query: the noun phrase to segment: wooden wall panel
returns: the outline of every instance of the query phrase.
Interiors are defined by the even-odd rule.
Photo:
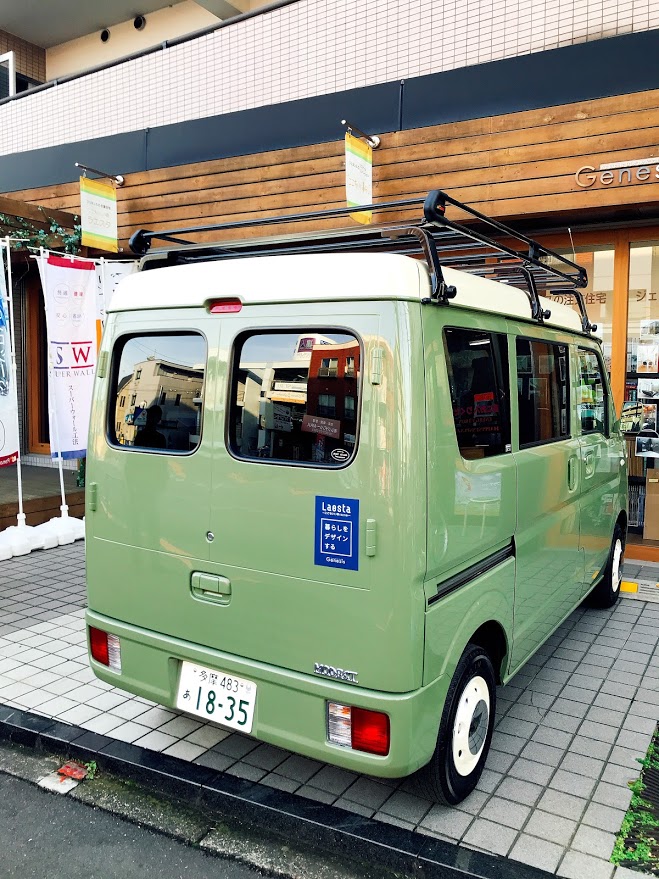
[[[659,90],[382,135],[382,147],[374,152],[374,199],[381,200],[424,196],[429,189],[442,188],[490,215],[513,220],[523,216],[543,216],[549,221],[562,215],[587,219],[589,212],[643,205],[659,207],[659,179],[606,186],[599,183],[585,190],[577,185],[574,175],[580,166],[651,157],[659,140]],[[118,190],[119,230],[123,248],[134,229],[142,227],[158,230],[287,213],[344,205],[344,164],[342,140],[312,146],[268,152],[128,175],[124,186]],[[78,184],[74,183],[12,193],[12,197],[75,213],[79,211]],[[317,222],[318,229],[345,225],[345,220]],[[418,217],[418,208],[399,213],[400,218]],[[219,237],[212,233],[194,237],[205,242]],[[263,230],[246,230],[239,235],[263,234]],[[294,231],[295,224],[275,231]],[[390,212],[378,219],[393,219]]]

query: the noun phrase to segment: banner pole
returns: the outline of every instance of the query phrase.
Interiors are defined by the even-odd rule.
[[[4,260],[6,255],[7,267],[7,297],[9,317],[10,343],[10,352],[12,375],[14,386],[17,390],[17,374],[15,328],[14,313],[13,283],[10,250],[10,239],[6,237],[3,245],[4,249],[2,270],[4,271]],[[18,438],[17,459],[18,512],[17,519],[19,525],[24,524],[26,519],[23,508],[22,475],[21,446],[20,439],[20,426],[17,409],[16,414],[17,434]]]
[[[16,404],[14,408],[14,417],[16,437],[16,454],[18,502],[17,525],[8,527],[0,537],[0,558],[5,559],[9,557],[29,554],[32,550],[43,548],[45,544],[45,539],[38,529],[27,525],[23,504],[22,469],[20,423],[17,401],[18,373],[16,354],[15,305],[11,259],[11,239],[7,235],[0,245],[0,270],[3,274],[3,283],[7,303],[9,338],[10,370],[10,385]],[[5,256],[7,264],[5,273]]]
[[[59,427],[54,408],[52,392],[52,366],[49,345],[48,358],[48,402],[50,426],[54,433],[54,437],[56,446],[61,497],[61,504],[60,508],[63,519],[68,516],[68,506],[66,503],[66,499],[63,474],[63,460],[61,454],[61,447],[59,433]],[[44,289],[44,309],[47,318],[48,310],[48,298]],[[40,247],[40,258],[43,267],[44,253],[44,248]],[[44,268],[43,277],[47,276]],[[53,438],[51,435],[51,443]]]

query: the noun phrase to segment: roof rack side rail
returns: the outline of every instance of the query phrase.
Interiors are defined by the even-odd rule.
[[[161,232],[142,229],[137,230],[131,237],[129,243],[134,253],[141,256],[147,253],[154,239],[169,241],[185,245],[194,243],[189,241],[185,242],[171,237],[177,235],[216,231],[234,230],[292,222],[299,222],[337,217],[375,209],[379,211],[409,207],[423,204],[423,199],[415,198],[373,204],[329,209],[298,214],[280,215],[273,217],[259,217],[219,224],[210,224],[201,226],[167,230]]]

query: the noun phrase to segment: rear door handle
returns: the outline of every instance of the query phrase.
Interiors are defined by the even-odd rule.
[[[567,473],[568,491],[574,491],[577,485],[578,461],[577,456],[570,456],[568,460]]]

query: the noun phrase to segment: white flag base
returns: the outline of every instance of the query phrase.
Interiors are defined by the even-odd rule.
[[[13,556],[13,551],[9,542],[6,535],[7,529],[3,530],[5,531],[0,532],[0,561],[10,560]]]
[[[52,546],[70,544],[80,539],[84,539],[85,533],[85,528],[83,520],[68,516],[68,506],[62,505],[60,508],[62,516],[53,518],[48,522],[38,527],[43,530],[45,541]]]
[[[6,528],[0,535],[0,558],[5,559],[29,554],[33,550],[44,548],[44,538],[36,527],[26,525],[26,517],[24,513],[17,514],[18,525]]]

